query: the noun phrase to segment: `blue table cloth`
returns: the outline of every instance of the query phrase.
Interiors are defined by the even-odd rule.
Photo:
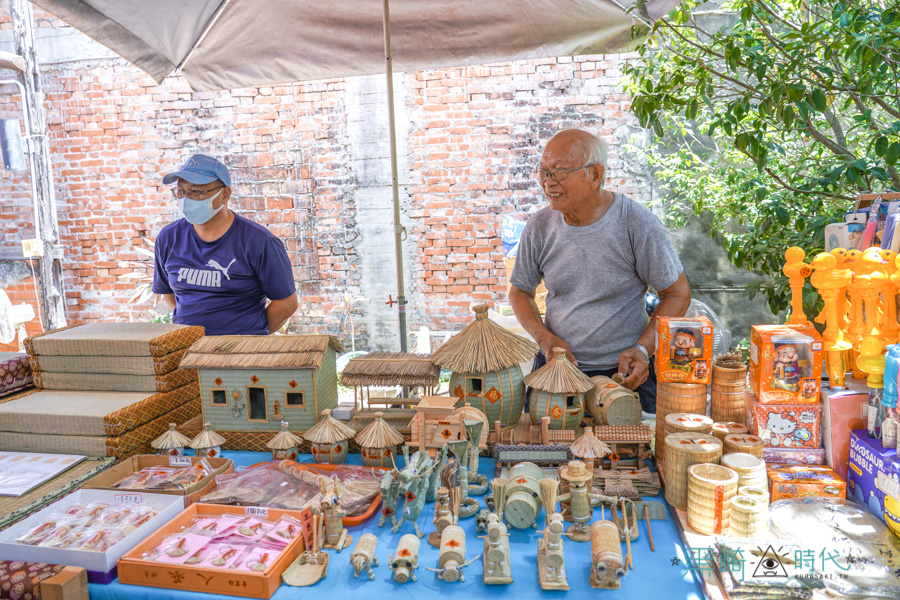
[[[341,599],[370,600],[409,598],[421,599],[431,595],[465,597],[494,598],[515,596],[517,600],[560,598],[582,598],[591,593],[608,600],[630,598],[700,599],[704,595],[693,574],[685,565],[685,554],[672,514],[669,510],[667,521],[651,521],[655,552],[650,551],[645,520],[640,520],[640,537],[632,543],[633,571],[629,571],[620,590],[595,590],[588,585],[590,566],[590,544],[564,540],[567,579],[571,589],[567,591],[543,591],[539,586],[537,572],[537,542],[542,535],[533,529],[521,530],[510,527],[510,549],[513,584],[485,586],[482,581],[482,563],[481,558],[464,569],[465,581],[454,583],[438,581],[435,574],[424,567],[437,568],[438,549],[431,547],[424,538],[420,548],[418,581],[400,585],[393,582],[387,559],[389,554],[394,554],[401,535],[414,532],[412,524],[404,524],[397,534],[391,534],[389,522],[384,528],[377,528],[378,513],[360,526],[348,528],[354,543],[339,554],[331,549],[327,577],[311,587],[297,588],[282,584],[272,600],[285,600],[305,597],[333,600]],[[89,584],[91,600],[207,600],[213,597],[228,598],[233,597],[142,586],[124,585],[116,580],[108,585]],[[372,532],[378,539],[377,556],[381,565],[374,569],[377,578],[371,582],[364,572],[359,579],[354,578],[349,558],[360,536]],[[474,518],[460,519],[459,525],[466,531],[467,559],[482,553],[483,541],[477,537]],[[270,453],[252,452],[224,452],[225,457],[234,460],[236,470],[271,459]],[[433,503],[427,503],[417,523],[427,533],[433,531]],[[494,473],[494,460],[481,458],[479,471],[491,479]],[[360,455],[349,455],[347,463],[361,464]],[[310,456],[302,455],[299,462],[313,462]],[[600,520],[600,508],[595,511],[595,519]],[[543,512],[537,522],[544,527]],[[476,497],[483,508],[483,497]],[[622,542],[623,557],[627,546]],[[663,500],[661,496],[647,499]]]

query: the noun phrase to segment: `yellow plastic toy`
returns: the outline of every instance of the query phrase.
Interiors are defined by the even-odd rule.
[[[849,303],[845,287],[844,293],[839,294],[837,301],[838,320],[838,326],[843,332],[847,331],[849,323],[849,315],[848,317]],[[848,267],[845,262],[849,250],[842,248],[835,248],[830,253],[835,257],[836,261],[835,269],[840,270],[846,270],[848,277],[851,275]]]
[[[852,344],[845,340],[840,326],[841,320],[838,312],[839,300],[845,297],[845,290],[852,277],[848,269],[837,269],[837,258],[830,253],[821,253],[813,259],[811,265],[813,272],[810,278],[811,283],[821,296],[825,305],[823,313],[815,321],[826,325],[823,335],[826,358],[826,366],[832,387],[844,387],[846,368],[844,353],[852,348]]]
[[[803,310],[803,301],[802,294],[806,277],[810,276],[811,272],[810,266],[803,262],[805,257],[805,251],[798,247],[790,247],[785,254],[786,263],[783,268],[783,273],[788,277],[791,290],[791,313],[787,323],[802,325],[807,324],[808,320]]]
[[[900,277],[898,277],[897,252],[884,248],[880,253],[884,264],[884,268],[888,281],[883,291],[882,314],[882,322],[879,326],[883,338],[886,344],[896,344],[900,339],[900,325],[897,320],[896,303],[896,297],[900,283]]]
[[[872,336],[867,336],[861,341],[859,350],[860,354],[857,360],[858,367],[868,375],[867,380],[867,387],[877,389],[883,388],[883,376],[885,369],[885,359],[884,355],[885,347],[884,343],[878,337]]]
[[[861,263],[862,252],[851,248],[844,256],[844,263],[851,273],[851,280],[846,289],[849,297],[848,322],[845,334],[846,338],[853,346],[852,351],[848,352],[854,379],[863,379],[867,376],[860,370],[857,364],[857,359],[859,355],[859,344],[863,336],[865,326],[863,312],[862,290],[854,284],[857,274],[863,272],[863,267]]]
[[[881,338],[881,333],[879,329],[880,298],[889,282],[879,247],[871,247],[863,252],[861,260],[857,262],[860,266],[850,284],[861,290],[861,295],[864,307],[865,325],[861,335],[865,337],[872,336]]]

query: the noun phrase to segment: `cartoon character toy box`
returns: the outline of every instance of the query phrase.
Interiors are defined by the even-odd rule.
[[[844,498],[846,494],[846,483],[830,468],[826,466],[792,465],[771,464],[766,466],[770,484],[770,501],[773,502],[780,499],[816,496]]]
[[[706,317],[690,318],[680,318],[660,317],[656,356],[656,372],[659,381],[704,384],[709,383],[713,343],[713,326]]]
[[[848,498],[866,506],[872,512],[886,523],[896,536],[900,537],[900,460],[895,449],[885,449],[878,439],[869,438],[865,428],[851,432],[848,479]]]
[[[821,405],[796,404],[788,405],[769,405],[756,402],[747,406],[747,423],[751,433],[760,437],[768,448],[802,448],[817,449],[821,447]]]
[[[812,324],[804,325],[754,325],[751,329],[749,379],[751,388],[759,401],[765,404],[818,403],[823,355],[823,340]]]

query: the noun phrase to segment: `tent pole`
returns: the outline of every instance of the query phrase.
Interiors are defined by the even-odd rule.
[[[390,21],[389,0],[383,0],[383,14],[384,36],[389,123],[391,163],[394,233],[395,237],[395,256],[397,276],[399,330],[401,352],[407,352],[406,300],[403,269],[402,240],[405,230],[401,223],[399,195],[397,150],[392,73],[392,58],[390,32]]]

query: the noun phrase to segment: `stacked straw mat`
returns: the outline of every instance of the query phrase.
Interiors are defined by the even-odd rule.
[[[685,413],[705,415],[707,403],[707,386],[703,384],[671,383],[659,381],[657,385],[656,424],[656,434],[655,451],[657,463],[663,464],[665,460],[666,417],[673,413]]]

